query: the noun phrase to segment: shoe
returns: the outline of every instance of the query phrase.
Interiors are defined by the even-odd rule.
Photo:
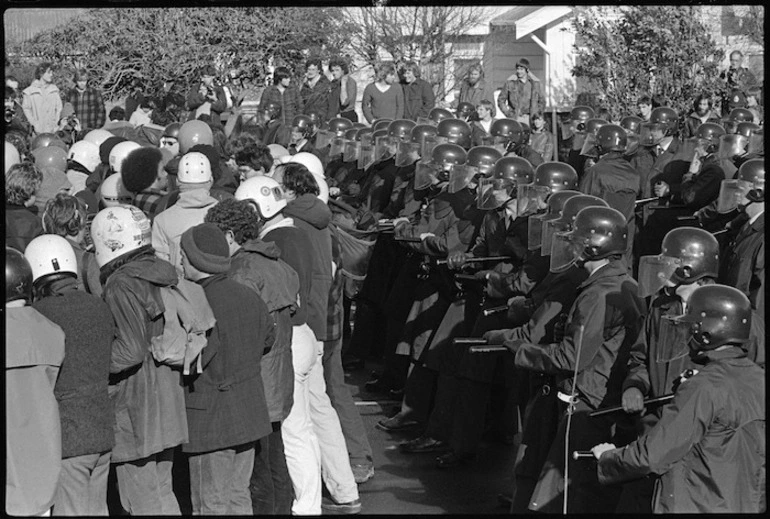
[[[401,444],[400,445],[401,450],[408,453],[446,452],[449,449],[445,442],[424,435]]]
[[[413,428],[419,426],[419,422],[405,418],[400,414],[396,414],[394,417],[379,421],[376,425],[377,428],[389,432],[394,432],[412,429]]]
[[[331,515],[341,515],[360,514],[362,506],[360,499],[345,503],[338,503],[332,498],[323,497],[322,502],[322,509],[323,513]]]
[[[449,452],[436,458],[436,467],[444,469],[453,468],[458,466],[467,464],[475,458],[475,454],[464,454],[460,455],[453,452]]]
[[[355,479],[356,484],[361,484],[365,483],[369,480],[374,476],[374,469],[373,464],[369,463],[364,464],[358,464],[350,465]]]
[[[344,358],[342,361],[343,371],[354,371],[362,369],[365,367],[365,363],[364,359],[359,358],[355,357],[348,358]]]

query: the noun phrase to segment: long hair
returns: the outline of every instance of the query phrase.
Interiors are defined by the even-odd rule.
[[[390,63],[381,63],[375,66],[375,81],[384,82],[386,77],[391,74],[396,75],[396,70],[394,64]]]

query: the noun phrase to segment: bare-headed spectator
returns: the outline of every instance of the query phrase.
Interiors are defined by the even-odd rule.
[[[397,80],[397,75],[395,67],[392,63],[381,63],[375,67],[375,80],[364,88],[362,103],[362,109],[365,119],[370,123],[377,119],[402,119],[404,115],[405,103],[403,90]]]
[[[96,262],[92,251],[88,250],[90,241],[88,216],[85,202],[79,198],[68,194],[60,193],[46,203],[42,216],[43,231],[47,234],[54,234],[64,237],[68,241],[75,253],[77,264],[78,289],[85,290],[101,297],[102,289],[99,279],[99,268]]]
[[[66,100],[72,105],[79,121],[83,135],[92,129],[101,128],[105,122],[105,108],[101,91],[92,85],[89,85],[89,76],[86,70],[82,69],[78,69],[75,73],[74,77],[75,87],[68,92]]]
[[[27,118],[37,133],[54,133],[58,128],[63,105],[59,89],[53,82],[53,65],[49,62],[42,62],[35,70],[35,80],[23,92],[23,109]]]
[[[318,58],[311,58],[307,60],[305,67],[305,80],[302,84],[300,90],[303,106],[303,113],[307,114],[313,111],[324,114],[328,113],[329,100],[331,85],[327,77],[324,75],[321,60]]]
[[[272,169],[274,160],[268,147],[249,136],[241,136],[232,146],[232,154],[239,173],[239,177],[241,182],[254,176],[268,174]]]
[[[355,122],[359,121],[355,109],[355,105],[357,97],[357,86],[355,81],[349,74],[349,67],[347,62],[341,58],[337,57],[331,59],[329,63],[329,69],[333,77],[331,85],[331,91],[329,99],[329,108],[325,119],[329,120],[335,117],[342,117]]]
[[[404,118],[415,121],[419,118],[427,118],[430,110],[435,106],[435,97],[432,87],[428,82],[421,78],[421,71],[419,66],[413,62],[408,62],[404,65],[403,74],[403,87],[405,108],[404,109]]]
[[[126,113],[123,107],[115,106],[110,111],[108,117],[110,121],[126,121]]]
[[[482,100],[489,102],[491,106],[491,116],[493,119],[496,115],[496,109],[493,103],[494,99],[493,90],[491,84],[487,83],[484,77],[484,72],[481,64],[474,64],[469,67],[467,75],[463,80],[460,86],[459,96],[454,104],[455,108],[460,103],[466,102],[478,107]]]
[[[697,129],[701,124],[708,122],[721,124],[721,120],[717,113],[713,112],[713,102],[712,97],[704,93],[700,93],[693,102],[693,112],[688,115],[685,121],[683,132],[683,138],[689,138],[694,136]]]
[[[35,208],[36,193],[43,181],[43,175],[41,170],[33,164],[28,162],[23,162],[13,166],[5,173],[6,221],[5,227],[6,233],[6,244],[23,252],[29,242],[43,232],[41,221],[31,208]]]
[[[289,69],[285,67],[276,67],[273,76],[273,84],[264,90],[260,103],[259,112],[264,111],[271,102],[282,108],[277,119],[284,125],[290,125],[295,115],[302,113],[303,107],[303,103],[298,89],[291,85],[292,79]]]

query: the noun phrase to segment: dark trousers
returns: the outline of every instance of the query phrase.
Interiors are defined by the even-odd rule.
[[[291,515],[291,508],[294,497],[292,485],[285,458],[280,422],[272,422],[273,432],[256,443],[254,464],[249,488],[251,492],[253,515]]]

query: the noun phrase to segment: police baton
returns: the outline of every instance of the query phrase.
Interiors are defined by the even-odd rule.
[[[494,262],[510,260],[511,258],[508,256],[493,256],[491,257],[472,257],[465,260],[466,263],[485,262]],[[439,265],[447,264],[449,259],[441,259],[436,262]]]
[[[635,206],[642,205],[655,201],[659,200],[659,197],[649,197],[651,198],[647,198],[636,200],[635,202]]]
[[[623,410],[623,405],[619,405],[593,411],[588,415],[591,417],[595,417],[602,416]],[[663,396],[649,399],[642,401],[645,406],[660,404],[668,402],[674,398],[674,394],[669,394]]]
[[[595,458],[595,457],[592,451],[573,451],[572,456],[573,460],[577,460],[581,458]]]
[[[474,275],[462,274],[454,274],[455,281],[456,280],[460,282],[486,282],[486,280],[482,278],[479,278]]]
[[[486,339],[480,338],[471,338],[453,338],[453,344],[455,345],[470,346],[469,351],[471,353],[485,353],[503,351],[509,351],[504,345],[490,345]]]
[[[397,237],[399,236],[395,237],[395,241],[405,242],[410,243],[420,243],[423,241],[418,237]]]
[[[498,313],[503,312],[508,310],[508,306],[506,305],[500,305],[502,306],[493,307],[486,309],[482,312],[485,317]]]

